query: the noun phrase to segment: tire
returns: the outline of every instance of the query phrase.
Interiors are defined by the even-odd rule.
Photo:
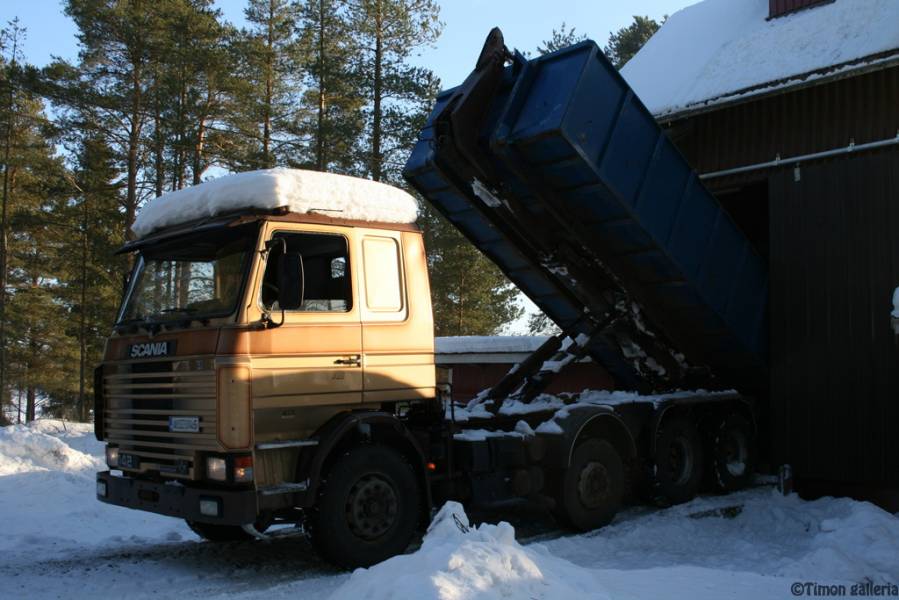
[[[186,520],[188,527],[200,537],[208,541],[215,542],[249,541],[255,538],[246,532],[239,526],[234,526],[215,524]],[[260,516],[254,524],[255,528],[261,533],[265,531],[271,524],[271,519],[267,516]]]
[[[701,439],[696,427],[688,418],[674,417],[663,421],[657,433],[655,454],[653,458],[654,466],[653,488],[656,499],[663,504],[680,504],[693,499],[697,494],[702,483],[703,473],[703,449]]]
[[[757,458],[755,442],[755,432],[751,423],[742,415],[734,413],[724,418],[715,430],[711,445],[710,469],[716,488],[722,492],[733,492],[750,486],[755,471]]]
[[[420,520],[421,506],[421,493],[412,468],[400,453],[390,448],[376,445],[354,447],[342,456],[330,467],[320,488],[315,507],[309,511],[306,526],[313,545],[322,557],[339,566],[347,568],[367,567],[405,551],[415,536]]]
[[[607,441],[591,439],[578,445],[573,452],[571,463],[562,475],[556,503],[556,516],[564,525],[580,531],[588,531],[601,527],[610,523],[621,506],[625,490],[625,474],[623,462],[615,447]]]

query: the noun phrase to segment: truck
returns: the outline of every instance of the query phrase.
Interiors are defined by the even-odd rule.
[[[688,501],[705,487],[727,492],[749,485],[756,467],[767,380],[767,274],[763,263],[733,221],[705,188],[594,42],[587,41],[532,60],[508,50],[497,28],[490,33],[473,72],[461,85],[440,94],[403,171],[408,182],[548,315],[561,330],[495,385],[462,405],[450,400],[451,374],[435,367],[433,326],[426,254],[412,196],[384,184],[329,174],[280,169],[227,176],[152,200],[135,221],[136,239],[122,247],[134,264],[117,320],[94,378],[96,437],[105,442],[108,470],[97,474],[97,497],[102,502],[180,518],[206,540],[221,541],[300,533],[328,560],[345,568],[371,565],[406,550],[439,504],[454,499],[473,506],[502,506],[518,500],[539,500],[566,526],[583,532],[608,524],[625,501],[636,496],[670,504]],[[609,371],[624,394],[541,395],[555,375],[586,356]]]

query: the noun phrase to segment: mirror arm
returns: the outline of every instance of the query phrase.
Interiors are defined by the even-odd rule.
[[[263,250],[259,252],[265,257],[266,265],[272,250],[280,241],[282,253],[286,255],[288,248],[286,238],[281,237],[267,241]],[[270,310],[264,309],[262,320],[264,328],[276,328],[282,326],[285,321],[285,310],[282,306],[281,311],[281,318],[280,322],[276,323],[272,320]]]

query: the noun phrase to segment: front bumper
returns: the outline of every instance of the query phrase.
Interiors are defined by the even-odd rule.
[[[109,471],[97,473],[97,499],[105,503],[126,507],[189,520],[226,525],[242,525],[254,523],[257,518],[258,509],[256,492],[252,489],[242,490],[201,489],[112,475]],[[218,508],[218,517],[200,513],[200,500],[217,502]],[[105,496],[100,493],[100,489],[105,489]]]

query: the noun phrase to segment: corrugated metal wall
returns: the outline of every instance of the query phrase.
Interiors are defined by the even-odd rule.
[[[835,0],[769,0],[769,18],[773,18],[793,11],[819,4],[832,2]]]
[[[775,463],[790,462],[798,478],[865,484],[881,488],[899,486],[899,340],[892,331],[890,316],[892,290],[899,285],[899,150],[852,156],[801,168],[801,181],[795,181],[792,169],[773,173],[769,179],[771,254],[772,419]]]
[[[891,68],[723,108],[670,124],[669,134],[696,170],[701,173],[716,171],[773,160],[779,155],[784,158],[847,146],[852,139],[857,144],[895,137],[899,128],[899,65]],[[741,179],[758,177],[750,174]],[[716,181],[712,187],[722,184]]]

